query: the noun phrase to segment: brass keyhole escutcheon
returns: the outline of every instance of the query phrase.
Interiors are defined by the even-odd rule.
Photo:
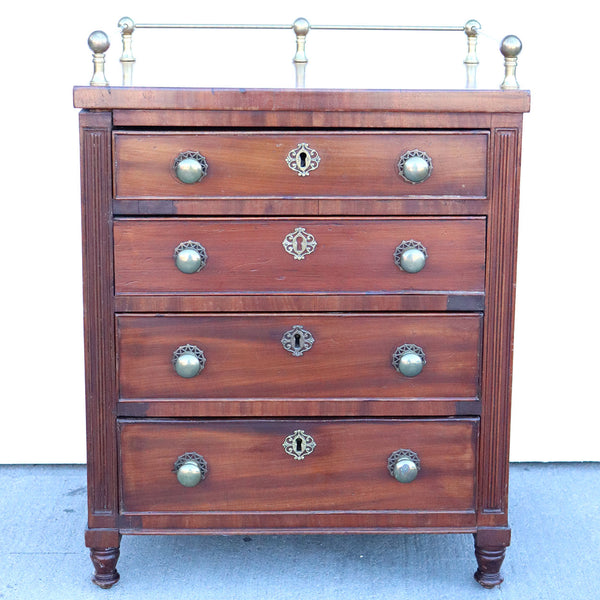
[[[283,240],[282,244],[286,252],[294,257],[295,260],[302,260],[307,256],[315,251],[317,244],[315,237],[302,227],[298,227],[292,232],[287,234]]]
[[[310,332],[300,325],[295,325],[294,327],[283,334],[281,341],[283,348],[297,357],[302,356],[304,352],[306,352],[311,349],[315,341],[314,337]]]
[[[307,143],[303,142],[289,152],[285,160],[292,171],[303,177],[307,176],[318,167],[321,159],[317,151],[310,147]]]
[[[303,460],[308,455],[312,453],[316,446],[316,442],[314,441],[313,437],[305,433],[304,430],[295,430],[292,434],[288,435],[284,440],[282,445],[286,453],[293,457],[296,460]]]

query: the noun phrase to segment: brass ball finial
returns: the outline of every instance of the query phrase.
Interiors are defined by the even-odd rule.
[[[503,39],[501,43],[500,50],[502,54],[505,58],[516,58],[522,50],[522,43],[520,39],[516,36],[512,35],[508,35]]]
[[[118,21],[118,26],[122,33],[123,34],[132,34],[135,28],[135,23],[131,18],[127,17],[123,17]]]
[[[522,43],[520,39],[513,35],[507,35],[502,41],[500,48],[501,53],[504,57],[504,62],[505,72],[504,79],[500,87],[504,90],[510,90],[519,89],[519,85],[516,78],[517,58],[522,48]]]
[[[481,28],[481,24],[476,20],[470,20],[465,23],[464,30],[467,36],[477,36]]]
[[[294,21],[293,26],[294,33],[298,36],[306,36],[310,29],[310,24],[307,19],[303,18],[299,18]]]
[[[92,32],[88,38],[88,45],[90,49],[93,53],[97,54],[101,54],[105,53],[108,49],[110,45],[109,39],[106,33],[102,31],[99,30]]]

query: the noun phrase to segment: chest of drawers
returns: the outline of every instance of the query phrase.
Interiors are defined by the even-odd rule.
[[[474,533],[478,579],[487,588],[501,582],[500,568],[510,537],[507,515],[508,443],[519,169],[522,115],[530,106],[527,92],[466,90],[462,92],[91,88],[75,89],[75,104],[81,108],[81,135],[89,491],[89,519],[86,539],[96,570],[93,581],[108,588],[120,578],[116,570],[121,534],[240,533]]]

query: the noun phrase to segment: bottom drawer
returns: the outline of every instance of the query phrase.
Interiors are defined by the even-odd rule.
[[[449,419],[281,420],[224,420],[202,421],[158,420],[123,420],[119,421],[120,441],[121,514],[157,512],[168,513],[252,512],[405,511],[429,512],[474,510],[478,418]],[[188,488],[179,482],[176,462],[185,463],[190,479],[180,478],[189,485],[204,469],[197,454],[206,461],[206,476],[196,485]],[[399,471],[409,471],[419,463],[416,479],[401,483],[389,472],[399,460]],[[390,463],[389,459],[397,450],[408,450],[416,454],[403,457],[396,454]]]

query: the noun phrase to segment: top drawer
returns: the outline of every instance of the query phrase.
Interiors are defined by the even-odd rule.
[[[471,198],[486,197],[487,132],[311,132],[242,132],[212,133],[194,132],[175,133],[119,132],[114,135],[115,195],[117,199],[188,198],[237,198],[258,197],[293,198],[346,197],[350,198],[383,197],[393,198],[412,197],[444,197]],[[184,183],[177,177],[177,165],[189,155],[199,164],[185,163],[195,169],[205,161],[205,175],[196,183]],[[415,183],[405,180],[400,171],[413,178],[426,177],[422,181]]]

